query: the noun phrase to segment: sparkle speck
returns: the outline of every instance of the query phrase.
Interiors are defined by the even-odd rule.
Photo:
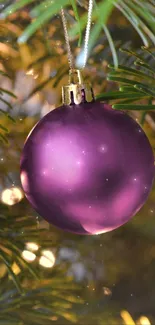
[[[112,292],[109,288],[105,287],[103,287],[103,289],[104,295],[109,296],[113,293]]]
[[[107,183],[109,180],[107,177],[106,179]]]
[[[99,149],[99,150],[101,153],[105,153],[107,151],[107,147],[105,145],[101,145]]]

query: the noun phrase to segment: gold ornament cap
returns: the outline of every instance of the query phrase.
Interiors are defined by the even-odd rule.
[[[76,69],[72,69],[70,70],[69,71],[69,84],[62,87],[62,100],[64,105],[72,105],[76,104],[77,105],[81,103],[88,102],[88,103],[94,101],[94,97],[93,90],[90,84],[84,82],[81,70]]]

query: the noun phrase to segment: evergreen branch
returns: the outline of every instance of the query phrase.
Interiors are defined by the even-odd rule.
[[[107,26],[107,22],[114,8],[117,8],[129,21],[140,36],[145,46],[148,46],[150,42],[155,45],[154,26],[154,14],[152,8],[152,4],[151,0],[146,3],[142,3],[138,0],[133,0],[132,2],[128,0],[124,0],[120,1],[106,0],[108,1],[100,1],[94,8],[92,15],[93,20],[96,22],[91,34],[90,47],[90,51],[92,47],[93,49],[95,43],[101,34],[102,28],[106,36],[112,53],[114,64],[116,66],[118,65],[117,54],[113,40],[111,36],[110,31]],[[44,0],[39,4],[34,0],[19,0],[19,1],[5,7],[1,14],[1,18],[7,18],[11,13],[15,13],[27,6],[30,11],[30,17],[34,19],[26,28],[22,34],[18,39],[19,43],[24,43],[38,30],[46,24],[47,24],[49,20],[53,18],[54,15],[59,13],[61,7],[71,5],[73,9],[76,22],[72,28],[70,32],[70,36],[73,37],[79,36],[79,44],[81,44],[81,39],[82,33],[85,28],[87,20],[87,12],[80,17],[79,17],[77,5],[75,0],[62,0],[52,3],[48,0]],[[31,11],[31,4],[34,3],[34,7]],[[85,5],[83,2],[83,6],[85,9]]]
[[[114,104],[112,107],[116,109],[125,110],[136,110],[134,111],[138,110],[142,111],[155,110],[155,105],[137,105],[133,104],[135,105],[123,104]]]
[[[97,99],[104,100],[117,100],[117,104],[113,103],[113,108],[128,110],[146,110],[146,111],[155,109],[155,105],[149,104],[155,97],[155,81],[154,76],[155,72],[154,67],[155,60],[154,49],[150,49],[142,47],[140,54],[131,50],[121,49],[121,51],[125,52],[129,56],[134,58],[133,64],[134,68],[120,65],[116,68],[115,66],[111,65],[109,66],[110,70],[107,79],[118,83],[123,85],[119,87],[119,92],[114,92],[104,93],[97,96]],[[148,64],[148,60],[146,59],[146,55],[152,56],[153,63]],[[139,105],[140,104],[131,103],[137,101],[143,101],[143,103]],[[148,104],[145,103],[148,102]],[[143,117],[144,120],[144,114]]]
[[[16,276],[12,270],[11,266],[10,261],[8,258],[6,253],[0,248],[0,258],[2,259],[6,266],[10,275],[11,275],[12,279],[14,282],[16,286],[20,293],[22,292],[22,289],[19,281],[17,276]]]
[[[59,275],[57,275],[56,280],[57,285],[55,287],[55,282],[54,278],[51,273],[51,280],[46,280],[46,285],[41,285],[34,282],[31,284],[34,288],[25,290],[21,296],[17,290],[12,288],[11,282],[7,279],[5,279],[5,289],[7,284],[8,289],[6,289],[1,292],[0,299],[0,324],[1,320],[10,321],[11,325],[16,319],[17,323],[23,321],[25,325],[29,324],[30,320],[37,324],[41,324],[45,319],[47,324],[51,324],[51,317],[55,316],[66,319],[72,322],[78,321],[76,315],[70,311],[73,304],[79,304],[83,303],[83,299],[75,299],[75,294],[79,288],[75,285],[72,285],[71,279],[67,278],[66,279],[67,284],[65,284],[63,278],[64,272],[58,269]]]
[[[45,10],[43,12],[40,16],[36,18],[36,20],[29,25],[21,36],[19,37],[18,42],[21,43],[25,43],[38,29],[50,20],[53,16],[59,12],[62,6],[64,6],[68,5],[69,1],[70,0],[61,0],[61,4],[60,2],[55,2],[53,3]]]
[[[80,19],[78,11],[77,5],[75,0],[71,0],[71,4],[73,8],[74,12],[74,15],[76,20],[78,24],[79,32],[79,36],[78,34],[79,38],[78,36],[79,39],[78,41],[78,45],[80,48],[82,41],[82,33],[80,23]]]

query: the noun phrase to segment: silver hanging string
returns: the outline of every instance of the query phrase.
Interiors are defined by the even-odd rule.
[[[93,6],[94,0],[89,0],[88,11],[88,16],[86,30],[84,44],[84,54],[83,69],[86,65],[88,56],[88,49],[90,34],[91,25],[92,17]],[[61,8],[61,16],[63,25],[65,40],[67,48],[68,60],[69,65],[70,69],[73,69],[75,66],[73,57],[70,44],[68,31],[66,18],[65,15],[63,8]]]
[[[87,23],[85,36],[84,47],[84,57],[83,68],[85,68],[87,62],[88,54],[88,49],[89,41],[90,33],[92,18],[93,2],[94,2],[93,0],[89,0],[88,13]]]
[[[74,67],[74,61],[72,53],[70,44],[68,31],[67,27],[67,23],[65,15],[63,8],[61,8],[61,16],[63,25],[65,40],[67,48],[68,60],[70,70],[71,69],[75,68]]]

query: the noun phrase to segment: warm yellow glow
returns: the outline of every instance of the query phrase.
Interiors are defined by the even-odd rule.
[[[18,275],[21,271],[17,264],[14,262],[12,266],[12,270],[14,274]]]
[[[110,296],[112,293],[110,289],[106,287],[103,287],[104,295]]]
[[[48,250],[44,250],[43,252],[42,250],[42,255],[39,260],[39,264],[43,266],[43,267],[50,268],[54,266],[55,262],[55,257],[52,251]]]
[[[27,244],[26,242],[26,248],[31,251],[37,251],[39,248],[38,244],[32,242],[28,242]]]
[[[130,325],[128,324],[132,325],[136,325],[134,321],[131,316],[127,311],[123,310],[124,311],[120,311],[122,312],[120,313],[123,320],[125,324],[126,325]]]
[[[39,74],[35,74],[34,77],[35,80],[38,78]]]
[[[53,322],[54,321],[58,320],[58,317],[57,316],[53,316],[50,318]]]
[[[48,250],[43,250],[42,253],[42,255],[48,258],[52,261],[54,260],[55,262],[55,257],[52,251]]]
[[[6,55],[4,56],[10,55],[14,57],[17,57],[18,53],[17,51],[13,49],[14,48],[8,45],[9,44],[5,44],[1,42],[0,43],[0,54],[2,55]]]
[[[34,69],[31,69],[27,71],[26,74],[26,75],[33,76],[34,79],[37,79],[39,75],[36,73],[35,73]]]
[[[53,265],[53,263],[47,258],[43,256],[41,256],[39,260],[39,264],[44,267],[49,268],[51,268]]]
[[[140,325],[151,325],[151,324],[148,318],[144,316],[141,316],[139,320]]]
[[[34,71],[35,70],[31,69],[27,71],[26,74],[27,75],[34,75]]]
[[[35,254],[27,250],[25,250],[22,252],[22,256],[26,261],[31,262],[35,260],[36,256]]]
[[[16,187],[13,187],[9,189],[6,189],[2,192],[1,197],[1,201],[6,204],[9,205],[13,205],[19,202],[23,197],[23,193],[21,189]]]

